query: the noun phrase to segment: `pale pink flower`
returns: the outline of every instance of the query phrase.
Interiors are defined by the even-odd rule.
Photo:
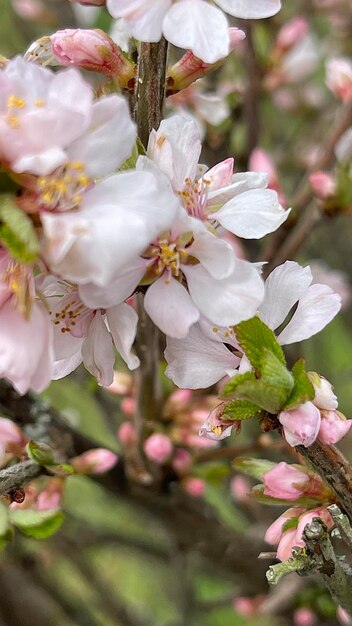
[[[337,58],[328,59],[326,66],[326,83],[329,89],[333,92],[335,96],[342,100],[343,102],[347,102],[352,96],[352,60],[348,58],[341,57]]]
[[[203,425],[201,427],[199,433],[200,436],[205,436],[210,439],[218,441],[226,438],[231,435],[232,428],[237,425],[236,422],[223,419],[223,412],[224,402],[216,407],[211,411]]]
[[[214,0],[217,7],[204,0],[160,0],[152,3],[148,0],[107,0],[107,7],[113,17],[122,19],[124,26],[131,36],[138,40],[150,42],[160,41],[162,33],[168,41],[179,47],[192,50],[195,55],[207,63],[213,63],[229,54],[229,48],[228,23],[222,10],[234,16],[246,19],[255,19],[269,17],[275,14],[280,10],[281,4],[280,0]]]
[[[297,17],[292,19],[283,25],[279,32],[277,36],[275,47],[275,51],[282,54],[286,52],[296,44],[308,33],[309,27],[307,20],[301,17]]]
[[[341,300],[341,307],[342,309],[347,307],[351,300],[352,294],[352,290],[350,282],[347,275],[343,271],[339,270],[333,269],[320,260],[310,261],[310,266],[313,276],[313,283],[327,284],[332,290],[340,296]]]
[[[108,471],[118,463],[118,456],[109,450],[102,448],[98,448],[87,451],[71,460],[71,463],[75,471],[75,472],[88,475],[104,473]]]
[[[148,459],[160,465],[161,465],[168,461],[171,455],[173,450],[173,446],[171,441],[169,437],[161,433],[154,433],[145,440],[143,448],[146,455]]]
[[[106,309],[91,309],[84,305],[78,294],[77,288],[49,276],[42,279],[41,290],[48,303],[51,321],[54,333],[55,369],[53,378],[58,379],[64,377],[78,367],[82,361],[90,373],[95,376],[101,386],[108,386],[113,382],[115,358],[114,346],[131,370],[139,367],[139,359],[131,351],[135,336],[138,318],[134,309],[125,303]]]
[[[342,439],[349,431],[352,424],[352,420],[347,420],[345,416],[340,411],[332,410],[321,410],[321,423],[318,436],[320,442],[326,445],[333,445]]]
[[[312,276],[309,267],[303,268],[293,261],[287,261],[272,272],[266,281],[264,298],[258,309],[259,317],[273,330],[280,328],[292,309],[297,304],[296,310],[286,326],[277,337],[280,344],[285,345],[304,340],[319,332],[330,322],[340,309],[340,297],[325,285],[311,284]],[[168,337],[165,355],[168,365],[166,373],[179,387],[195,389],[207,387],[217,382],[227,375],[233,376],[241,363],[240,373],[251,368],[245,360],[240,358],[225,346],[230,345],[236,350],[237,354],[241,353],[232,328],[223,328],[201,319],[199,324],[192,326],[186,338],[178,340]]]
[[[199,131],[193,120],[179,115],[175,115],[161,122],[158,130],[151,133],[148,145],[148,155],[170,179],[173,189],[179,196],[182,203],[188,214],[216,227],[218,223],[232,233],[242,238],[257,239],[277,229],[288,217],[290,211],[284,211],[280,205],[275,191],[267,189],[268,177],[266,173],[250,172],[233,174],[234,160],[230,158],[218,164],[199,177],[199,168],[198,163],[201,151],[201,143]]]
[[[182,485],[186,492],[193,497],[201,497],[204,495],[206,486],[205,481],[199,478],[195,477],[191,477],[184,481],[183,481]]]
[[[284,462],[280,462],[274,467],[263,475],[264,490],[264,494],[275,498],[289,500],[295,500],[307,493],[307,489],[311,480],[311,476],[295,467]]]
[[[293,447],[295,446],[302,445],[305,447],[309,447],[317,438],[321,424],[321,416],[320,412],[314,404],[309,401],[293,409],[279,413],[278,418],[283,427],[284,436],[288,444]]]

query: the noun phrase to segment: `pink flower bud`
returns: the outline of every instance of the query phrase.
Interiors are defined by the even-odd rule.
[[[309,175],[309,180],[315,195],[319,198],[323,200],[331,197],[335,195],[337,190],[336,183],[333,177],[328,172],[318,171],[313,173]]]
[[[350,59],[341,57],[342,58],[335,58],[328,61],[326,65],[326,83],[328,88],[333,92],[335,96],[339,98],[344,102],[348,101],[352,96],[352,63]]]
[[[154,433],[149,437],[145,440],[143,448],[147,458],[156,463],[162,465],[170,458],[173,448],[172,442],[168,436],[161,433]]]
[[[300,17],[298,17],[291,20],[284,25],[280,30],[277,37],[276,43],[275,50],[281,53],[281,54],[288,51],[291,48],[297,43],[307,34],[309,27],[307,20]]]
[[[20,429],[12,420],[5,418],[0,418],[0,446],[6,449],[8,444],[14,444],[23,445],[26,440],[24,435]]]
[[[102,72],[107,76],[116,78],[119,82],[121,87],[127,87],[130,80],[134,79],[135,73],[135,64],[129,60],[120,50],[113,40],[105,33],[98,29],[67,29],[56,32],[51,36],[52,50],[57,59],[64,65],[71,65],[93,71]]]
[[[136,431],[134,425],[128,421],[124,421],[120,426],[118,430],[118,437],[120,441],[123,445],[127,447],[131,446],[135,444],[137,440]]]
[[[293,618],[295,626],[313,626],[316,622],[316,615],[311,609],[302,607],[296,610],[293,615]]]
[[[320,442],[326,445],[332,445],[336,443],[346,435],[352,424],[352,420],[347,420],[345,416],[339,411],[321,411],[321,423],[318,436]]]
[[[278,499],[295,500],[302,496],[305,493],[311,479],[308,475],[295,467],[284,462],[281,462],[264,474],[263,478],[264,488],[264,494]]]
[[[256,611],[256,604],[254,599],[249,597],[240,596],[235,599],[233,605],[234,610],[239,614],[248,617],[255,615]]]
[[[176,450],[172,463],[172,466],[175,471],[180,474],[187,473],[192,465],[192,456],[186,449],[180,448]]]
[[[336,615],[337,617],[340,622],[343,626],[352,624],[352,621],[349,615],[346,610],[340,606],[337,608]]]
[[[48,510],[56,508],[60,506],[64,485],[63,479],[53,479],[49,480],[46,486],[39,494],[37,498],[37,506],[38,510]]]
[[[291,519],[297,518],[297,523],[300,515],[306,511],[306,509],[299,507],[293,507],[284,512],[279,518],[272,523],[267,530],[265,536],[265,541],[272,545],[277,545],[280,541],[284,532],[283,528],[287,521]]]
[[[71,463],[77,473],[88,474],[86,475],[103,473],[108,471],[118,462],[118,456],[109,450],[102,448],[98,448],[90,450],[71,460]]]
[[[317,438],[321,422],[320,412],[312,402],[307,402],[294,409],[287,411],[282,411],[278,416],[278,418],[283,427],[285,439],[291,447],[302,445],[305,447],[309,447]]]
[[[193,497],[201,497],[204,495],[205,489],[205,484],[204,480],[200,479],[201,478],[192,477],[183,482],[183,486],[186,492]]]
[[[297,538],[301,540],[306,525],[311,523],[314,518],[317,517],[321,519],[327,526],[329,530],[333,528],[334,524],[333,520],[330,514],[325,507],[320,507],[315,509],[307,511],[300,516],[296,532]]]
[[[250,484],[247,478],[242,476],[235,476],[231,481],[230,486],[231,494],[234,499],[240,502],[248,501],[249,494],[251,490]]]
[[[125,397],[122,401],[120,406],[121,410],[125,415],[132,416],[135,414],[136,406],[136,402],[134,398],[130,397]]]
[[[180,411],[186,408],[190,401],[192,397],[194,392],[188,389],[178,389],[173,392],[169,396],[167,404],[168,408],[168,412],[173,413]]]
[[[313,402],[316,407],[320,409],[329,410],[333,410],[337,409],[338,403],[336,395],[333,392],[333,388],[330,382],[315,372],[308,372],[308,376],[314,388],[315,392],[315,396]]]

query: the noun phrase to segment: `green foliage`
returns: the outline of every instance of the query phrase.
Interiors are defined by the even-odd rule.
[[[226,398],[226,397],[235,395],[237,393],[237,389],[242,387],[241,385],[248,382],[252,382],[256,381],[256,377],[254,372],[250,371],[243,374],[236,375],[223,387],[222,392],[222,396]]]
[[[24,535],[38,539],[46,539],[55,533],[62,525],[64,518],[62,511],[56,509],[44,511],[35,511],[27,509],[9,509],[9,518],[13,525]]]
[[[262,414],[262,409],[258,406],[250,401],[244,400],[235,400],[228,403],[224,408],[223,415],[225,419],[242,420],[258,417]]]
[[[0,551],[6,546],[7,542],[11,541],[13,534],[10,524],[9,525],[8,508],[4,504],[0,502]]]
[[[32,263],[36,258],[39,251],[39,242],[31,219],[20,209],[16,205],[12,197],[6,194],[0,194],[0,241],[9,251],[14,258],[23,263]]]
[[[263,358],[266,351],[271,351],[284,366],[286,362],[284,354],[272,330],[262,322],[259,317],[254,317],[235,326],[236,339],[252,365],[256,369],[260,371],[263,363]]]
[[[313,399],[315,394],[313,386],[309,379],[305,369],[305,363],[304,359],[301,359],[293,365],[292,371],[294,382],[293,388],[289,397],[284,407],[286,410],[294,408],[301,404]]]
[[[264,475],[265,474],[276,466],[276,463],[270,461],[265,459],[261,459],[241,457],[237,457],[233,463],[233,467],[251,477],[261,480]]]

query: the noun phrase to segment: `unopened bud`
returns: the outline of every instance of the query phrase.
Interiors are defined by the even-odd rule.
[[[336,396],[333,391],[333,388],[330,382],[315,372],[308,372],[308,377],[314,388],[315,396],[312,402],[320,409],[328,410],[328,411],[337,409],[338,405],[338,401]]]
[[[286,52],[290,49],[307,34],[309,27],[307,20],[300,17],[298,17],[291,20],[284,25],[280,30],[276,39],[275,52],[282,54]]]
[[[134,80],[136,69],[136,65],[120,50],[111,37],[99,29],[64,29],[51,35],[52,52],[62,65],[71,65],[93,71],[101,72],[110,78],[116,79],[122,88],[127,87],[129,82]]]
[[[71,460],[71,463],[75,471],[75,472],[89,475],[103,473],[108,471],[118,462],[118,456],[109,450],[101,448],[90,450]]]
[[[320,442],[326,445],[334,445],[347,434],[352,424],[352,420],[347,420],[344,414],[339,411],[327,411],[323,410],[321,413],[321,423],[318,436]]]
[[[129,447],[133,445],[137,442],[137,437],[135,428],[133,424],[128,421],[124,421],[120,426],[118,430],[118,437],[120,441],[124,446]]]
[[[172,442],[168,436],[161,433],[155,433],[148,437],[144,443],[144,451],[148,459],[160,465],[164,464],[170,457],[172,452],[173,448]]]
[[[204,480],[201,479],[196,477],[192,477],[190,478],[189,478],[183,482],[183,486],[186,492],[193,497],[200,497],[204,495],[205,489],[205,484]]]
[[[309,177],[309,181],[311,185],[315,195],[320,199],[324,200],[333,197],[336,193],[337,189],[336,182],[331,174],[322,171],[318,171],[313,173]]]

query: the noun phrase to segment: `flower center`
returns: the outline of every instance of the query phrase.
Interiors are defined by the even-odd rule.
[[[184,189],[177,192],[185,209],[187,210],[188,214],[202,220],[207,220],[207,214],[206,210],[209,186],[211,181],[204,178],[192,181],[190,178],[186,178]]]
[[[61,333],[70,333],[76,337],[82,337],[87,335],[88,329],[92,319],[94,316],[94,311],[85,306],[85,305],[80,299],[76,288],[71,291],[62,297],[60,301],[60,308],[55,311],[50,311],[51,318],[55,326],[60,326]]]
[[[74,208],[78,208],[82,202],[84,193],[90,185],[91,181],[85,172],[83,163],[79,162],[69,162],[59,168],[52,174],[46,177],[38,177],[37,188],[41,205],[44,210],[61,212],[70,210]]]

